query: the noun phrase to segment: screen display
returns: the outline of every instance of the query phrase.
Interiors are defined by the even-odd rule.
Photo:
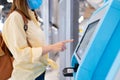
[[[83,55],[88,44],[91,39],[91,37],[93,34],[97,25],[99,21],[100,20],[98,20],[94,22],[90,24],[89,24],[81,40],[77,48],[76,52],[77,56],[81,59],[82,55]]]

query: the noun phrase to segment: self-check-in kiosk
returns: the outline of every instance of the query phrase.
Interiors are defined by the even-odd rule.
[[[116,73],[120,66],[120,0],[108,0],[102,7],[95,11],[86,25],[87,26],[83,36],[76,48],[72,57],[71,64],[72,67],[65,68],[63,71],[64,76],[73,76],[74,78],[74,80],[114,80]]]

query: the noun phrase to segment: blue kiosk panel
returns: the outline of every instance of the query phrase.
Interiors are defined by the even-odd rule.
[[[72,57],[72,61],[71,62],[73,68],[76,64],[79,64],[77,71],[74,74],[74,79],[77,80],[108,80],[109,77],[108,74],[111,74],[112,67],[119,53],[120,49],[120,33],[119,35],[120,29],[120,1],[118,0],[109,0],[111,1],[107,1],[104,6],[99,9],[95,12],[94,13],[91,17],[87,25],[85,26],[88,26],[83,37],[79,43]],[[117,70],[117,67],[116,68]]]

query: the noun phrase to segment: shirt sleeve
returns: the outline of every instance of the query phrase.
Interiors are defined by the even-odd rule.
[[[26,35],[27,36],[25,31],[24,28],[24,23],[21,15],[17,12],[13,12],[8,18],[5,23],[3,30],[3,35],[6,43],[8,47],[12,53],[14,57],[17,62],[22,62],[26,63],[24,62],[30,63],[28,62],[32,63],[30,62],[34,63],[38,61],[39,61],[40,58],[42,54],[42,48],[40,47],[30,47],[28,44],[27,39]],[[29,26],[28,27],[29,29]]]

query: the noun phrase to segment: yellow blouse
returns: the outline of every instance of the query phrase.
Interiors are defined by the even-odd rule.
[[[9,16],[5,22],[3,27],[2,34],[5,42],[12,53],[15,59],[13,63],[14,68],[12,73],[11,80],[34,80],[34,79],[45,71],[47,64],[51,62],[52,64],[52,61],[48,62],[48,55],[42,56],[42,50],[41,46],[45,45],[45,37],[44,33],[41,29],[37,20],[36,20],[33,12],[29,10],[29,14],[31,15],[32,20],[30,21],[28,21],[28,28],[26,32],[24,30],[24,23],[22,17],[19,13],[15,11],[9,15]],[[29,47],[29,46],[27,42],[28,39],[28,41],[32,47]]]

